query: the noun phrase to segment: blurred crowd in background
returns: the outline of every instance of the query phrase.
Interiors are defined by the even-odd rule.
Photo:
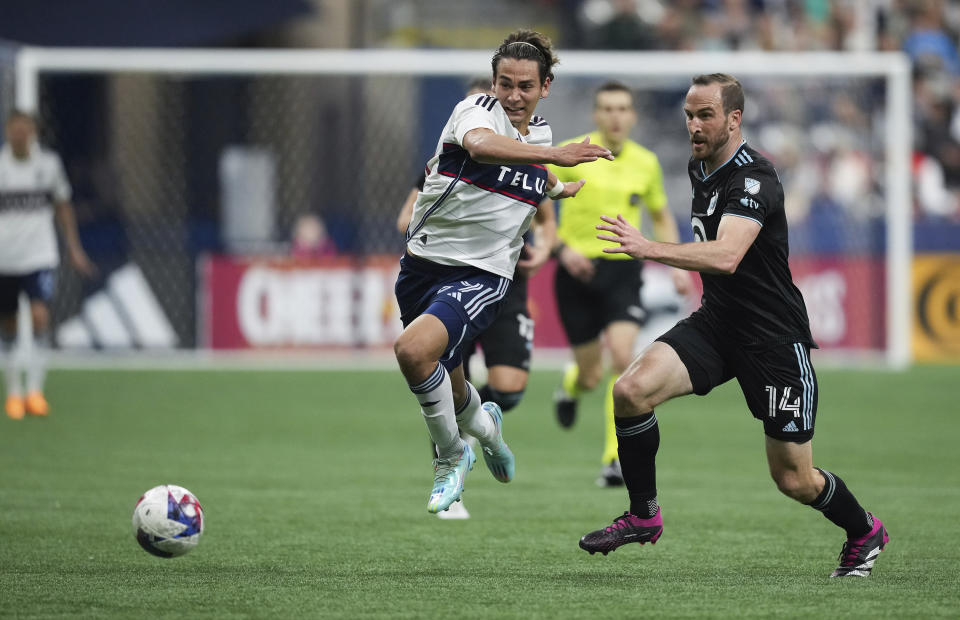
[[[567,33],[578,46],[601,49],[688,50],[754,50],[777,51],[815,50],[858,51],[905,51],[914,63],[915,127],[914,175],[918,215],[960,218],[960,60],[957,43],[960,30],[960,3],[937,0],[684,0],[669,3],[656,0],[568,0],[549,3],[558,7],[565,5],[579,16]],[[855,178],[862,175],[856,154],[847,149],[865,127],[851,98],[840,95],[833,101],[835,117],[841,124],[838,140],[846,152],[828,168],[840,184],[838,198],[843,201],[859,194]],[[800,173],[809,181],[810,171]],[[808,188],[819,184],[804,182]]]
[[[40,138],[61,153],[71,179],[84,243],[105,273],[131,259],[141,266],[186,345],[194,342],[196,258],[206,253],[291,255],[302,257],[394,255],[403,245],[393,226],[395,214],[435,146],[440,126],[464,88],[467,76],[157,76],[51,73],[40,79]],[[487,0],[481,2],[432,0],[240,0],[199,11],[191,0],[147,4],[97,0],[58,5],[56,19],[37,10],[30,0],[6,0],[7,16],[0,23],[0,114],[11,106],[12,59],[18,45],[193,48],[494,49],[509,31],[522,25],[552,36],[561,58],[551,96],[541,107],[559,141],[591,130],[592,89],[611,76],[575,77],[563,74],[563,53],[576,50],[697,51],[904,51],[912,61],[914,246],[917,251],[960,252],[960,1],[934,0]],[[748,97],[743,123],[747,140],[773,160],[784,183],[793,254],[881,256],[885,248],[887,95],[882,77],[825,75],[800,80],[781,75],[743,78]],[[688,144],[680,106],[690,75],[632,80],[640,119],[632,137],[655,152],[662,162],[670,205],[685,232],[689,215]],[[242,182],[271,179],[270,210],[264,211],[260,237],[232,243],[226,219],[231,187],[247,187],[224,176],[224,154],[234,149],[248,165],[236,175]],[[69,316],[80,303],[79,285],[62,288],[55,315]],[[241,224],[253,221],[244,206],[260,193],[234,190]],[[356,182],[375,173],[377,184]]]
[[[543,22],[542,13],[552,13],[561,48],[664,51],[758,50],[776,52],[807,51],[905,51],[914,63],[915,123],[914,178],[917,216],[960,220],[960,60],[957,41],[960,30],[960,3],[941,0],[602,0],[541,0],[531,3],[509,2],[496,4],[515,5],[525,4],[529,19]],[[821,155],[819,167],[794,170],[796,193],[833,185],[831,193],[840,201],[859,200],[854,210],[870,212],[878,207],[865,185],[881,171],[866,170],[869,158],[861,156],[870,124],[854,98],[840,91],[830,105],[835,126],[813,127],[810,136]],[[402,0],[385,9],[388,15],[378,43],[420,46],[456,46],[465,39],[461,30],[440,28],[436,1]],[[767,137],[782,147],[777,164],[790,170],[801,137],[772,126]],[[491,6],[470,23],[488,24],[490,14],[511,14],[507,5],[499,12]],[[810,200],[797,200],[794,205],[814,205]]]

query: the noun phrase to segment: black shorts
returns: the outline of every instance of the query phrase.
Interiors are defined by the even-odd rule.
[[[527,303],[527,279],[520,277],[515,277],[512,287],[501,305],[498,315],[491,325],[480,336],[478,340],[484,356],[485,367],[504,365],[529,371],[533,344],[534,328],[533,320],[530,316]],[[475,346],[468,346],[464,351],[465,358],[472,354]]]
[[[801,341],[793,343],[765,345],[742,345],[729,341],[699,309],[656,340],[670,345],[678,354],[688,371],[695,394],[704,395],[717,386],[735,377],[740,386],[752,415],[763,422],[765,434],[774,439],[799,443],[807,442],[813,437],[818,401],[818,388],[817,377],[809,359],[810,343]]]
[[[640,292],[642,283],[642,263],[632,260],[594,259],[595,273],[591,281],[586,283],[579,281],[558,264],[555,277],[555,292],[559,316],[570,345],[579,345],[596,339],[609,324],[619,321],[630,321],[642,325],[646,316],[641,300]]]
[[[16,314],[18,307],[18,300],[21,292],[25,293],[31,301],[38,300],[48,304],[52,301],[55,285],[55,271],[51,269],[44,269],[22,275],[0,275],[0,316],[7,316]]]

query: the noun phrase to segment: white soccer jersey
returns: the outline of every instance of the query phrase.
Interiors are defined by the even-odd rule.
[[[29,155],[25,160],[16,160],[8,144],[0,148],[0,274],[19,275],[56,267],[60,263],[54,221],[54,203],[70,200],[71,188],[58,155],[35,144],[31,147]]]
[[[457,104],[441,135],[435,156],[428,161],[424,186],[415,204],[407,238],[407,247],[411,253],[437,263],[449,265],[471,265],[511,280],[523,245],[523,234],[528,230],[537,206],[545,197],[547,172],[543,166],[527,164],[486,164],[473,161],[462,145],[463,138],[471,129],[484,128],[528,144],[551,145],[552,131],[546,121],[537,115],[531,118],[528,135],[522,137],[513,126],[496,97],[480,94],[471,96]]]

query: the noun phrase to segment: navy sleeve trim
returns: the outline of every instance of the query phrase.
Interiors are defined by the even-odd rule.
[[[474,104],[484,108],[488,110],[488,111],[492,111],[497,100],[494,96],[480,94],[474,101]]]

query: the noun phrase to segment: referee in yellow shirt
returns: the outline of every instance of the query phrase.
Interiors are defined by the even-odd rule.
[[[634,358],[634,345],[644,318],[640,295],[642,264],[625,255],[603,253],[602,248],[611,244],[597,239],[595,227],[600,221],[600,215],[621,215],[640,228],[641,207],[645,207],[650,217],[655,238],[667,242],[679,242],[676,224],[667,204],[660,164],[655,154],[627,137],[637,121],[632,92],[621,82],[608,82],[598,88],[594,100],[594,120],[597,130],[589,134],[590,142],[606,146],[615,156],[614,161],[590,162],[568,168],[548,167],[562,181],[588,180],[576,197],[565,199],[560,203],[558,242],[553,251],[558,260],[555,283],[555,291],[561,322],[573,352],[574,362],[567,367],[562,384],[555,394],[556,415],[560,426],[568,428],[574,424],[579,394],[597,387],[604,376],[604,343],[610,354],[613,375],[608,382],[605,401],[605,435],[602,476],[596,481],[602,486],[616,486],[624,484],[619,464],[614,423],[612,390],[615,381]],[[683,270],[674,270],[674,285],[682,296],[691,289],[690,275]],[[580,136],[563,143],[582,141],[585,136]]]

